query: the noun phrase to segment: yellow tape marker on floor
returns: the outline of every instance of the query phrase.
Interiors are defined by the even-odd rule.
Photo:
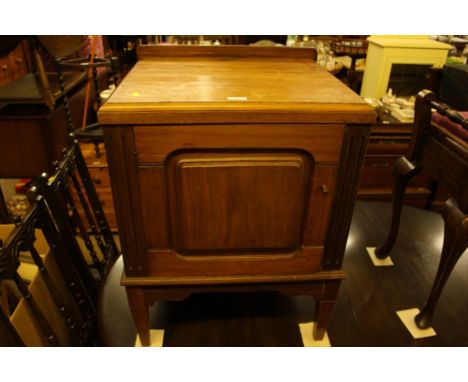
[[[307,323],[299,323],[299,327],[304,347],[331,347],[329,339],[326,332],[322,340],[315,340],[312,335],[315,323],[316,322],[309,322]]]
[[[400,319],[413,337],[413,338],[417,339],[430,337],[436,335],[436,333],[432,327],[425,329],[421,329],[417,327],[414,318],[421,311],[417,308],[412,308],[410,309],[402,310],[396,312]]]
[[[151,330],[150,331],[150,347],[163,347],[164,330],[159,330],[153,329]],[[135,347],[141,347],[141,343],[140,342],[139,337],[137,334],[135,345]]]
[[[390,257],[388,255],[388,257],[384,259],[380,259],[376,257],[375,252],[376,247],[367,247],[367,252],[370,258],[374,265],[375,266],[393,266],[394,264]]]

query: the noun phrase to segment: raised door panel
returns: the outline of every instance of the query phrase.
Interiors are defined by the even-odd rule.
[[[186,254],[194,253],[271,252],[291,252],[300,247],[307,205],[309,182],[312,176],[313,159],[305,153],[223,153],[206,154],[194,153],[174,155],[168,165],[168,178],[172,228],[172,243],[178,252]]]

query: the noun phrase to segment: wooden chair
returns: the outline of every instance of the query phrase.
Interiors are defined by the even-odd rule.
[[[397,236],[401,215],[403,198],[407,184],[412,177],[423,170],[433,179],[447,188],[452,197],[446,202],[442,215],[445,225],[445,234],[439,267],[427,302],[415,319],[416,325],[420,328],[427,328],[431,326],[431,321],[439,298],[446,282],[457,261],[467,248],[468,240],[468,119],[461,114],[452,110],[446,105],[435,101],[435,94],[424,89],[418,94],[415,109],[415,119],[411,144],[407,154],[397,160],[394,165],[393,210],[390,232],[385,242],[381,247],[376,249],[376,256],[382,259],[386,258],[392,249]],[[436,113],[432,113],[431,108],[437,109]]]
[[[0,278],[18,297],[16,307],[9,309],[9,301],[6,291],[3,295],[3,310],[0,314],[0,340],[7,345],[28,345],[33,346],[52,345],[87,345],[99,343],[96,334],[96,306],[100,288],[119,253],[93,186],[79,147],[78,143],[75,139],[69,149],[64,152],[64,157],[51,177],[45,174],[34,180],[29,193],[33,206],[25,220],[14,227],[9,227],[12,232],[6,236],[0,250]],[[27,282],[24,277],[20,276],[22,264],[20,260],[26,251],[29,262],[35,265],[38,270]],[[80,218],[79,209],[83,209],[86,222]],[[42,239],[36,240],[39,235]]]

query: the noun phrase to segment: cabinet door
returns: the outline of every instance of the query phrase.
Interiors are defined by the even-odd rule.
[[[139,179],[142,219],[147,247],[147,257],[152,276],[231,276],[293,274],[305,274],[319,271],[323,249],[323,242],[330,204],[325,199],[333,200],[333,187],[325,194],[322,189],[322,183],[327,179],[334,183],[337,166],[319,167],[319,182],[314,182],[315,165],[313,160],[306,152],[292,151],[278,153],[256,152],[228,153],[184,152],[172,155],[165,166],[139,166]]]
[[[138,167],[138,185],[142,226],[146,245],[146,258],[151,276],[225,276],[310,274],[320,270],[324,239],[327,231],[329,213],[333,202],[342,132],[339,126],[311,126],[302,126],[262,128],[266,135],[245,130],[251,139],[235,135],[228,125],[224,129],[206,128],[204,136],[187,134],[190,127],[181,127],[174,134],[157,134],[158,128],[136,128],[134,133]],[[303,136],[291,135],[295,128]]]
[[[173,156],[168,163],[167,174],[171,223],[171,243],[178,252],[187,254],[202,253],[215,253],[291,252],[297,249],[301,244],[304,219],[306,215],[309,184],[313,174],[313,160],[305,153],[259,153],[251,152],[237,153],[221,152],[219,153],[184,153]]]

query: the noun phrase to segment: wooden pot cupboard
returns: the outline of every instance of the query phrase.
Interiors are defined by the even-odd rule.
[[[279,47],[225,46],[213,47],[141,46],[139,52],[139,61],[100,111],[98,118],[103,127],[113,195],[125,266],[122,278],[141,343],[150,345],[148,307],[158,300],[184,299],[192,293],[220,291],[279,291],[288,295],[307,294],[316,299],[315,339],[323,338],[337,298],[340,282],[346,277],[341,266],[366,149],[370,123],[375,123],[375,113],[361,98],[315,63],[315,50]]]

